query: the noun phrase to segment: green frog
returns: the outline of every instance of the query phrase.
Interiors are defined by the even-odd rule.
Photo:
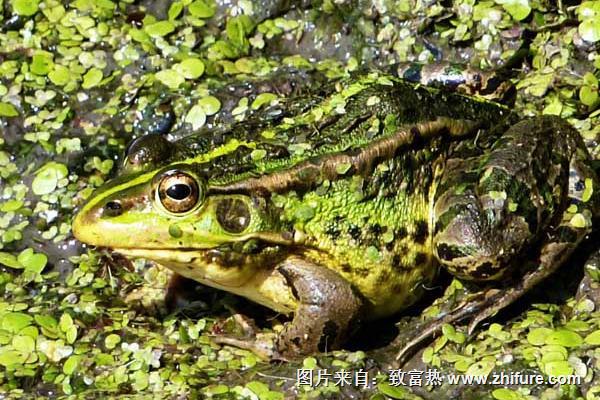
[[[551,116],[523,119],[507,107],[482,99],[409,81],[385,72],[368,72],[331,84],[299,97],[283,99],[256,117],[214,132],[202,132],[171,142],[159,134],[143,135],[130,144],[118,175],[91,195],[73,220],[74,237],[90,245],[107,247],[128,257],[149,259],[197,282],[245,297],[281,313],[293,316],[274,341],[271,355],[288,358],[341,347],[359,323],[396,314],[418,300],[442,268],[461,279],[482,283],[486,289],[468,306],[457,309],[423,331],[412,344],[440,328],[440,323],[470,317],[473,325],[515,300],[562,264],[593,227],[599,213],[600,183],[579,133],[563,119]],[[526,268],[524,258],[534,260]]]

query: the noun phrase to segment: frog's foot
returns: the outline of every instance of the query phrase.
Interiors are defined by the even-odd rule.
[[[409,336],[410,340],[402,345],[390,367],[393,368],[401,367],[422,347],[422,343],[431,339],[440,332],[445,324],[450,324],[458,322],[469,317],[485,303],[487,298],[491,298],[499,292],[495,289],[489,289],[486,291],[481,291],[470,295],[465,299],[456,307],[439,318],[421,323],[415,330],[419,333]],[[398,348],[399,341],[403,342],[404,336],[398,336],[398,338],[391,343],[387,348]]]
[[[415,336],[400,349],[396,356],[396,363],[402,365],[419,349],[422,342],[432,338],[441,331],[443,325],[458,322],[465,319],[471,318],[468,326],[467,333],[472,335],[478,324],[514,302],[558,269],[575,248],[575,244],[567,242],[549,243],[542,248],[537,267],[524,275],[518,285],[503,289],[491,288],[475,294],[446,315],[428,324]]]
[[[227,345],[251,351],[265,361],[280,360],[286,361],[286,359],[280,355],[275,346],[276,338],[276,333],[257,333],[254,337],[242,338],[223,335],[213,336],[212,339],[216,344]]]

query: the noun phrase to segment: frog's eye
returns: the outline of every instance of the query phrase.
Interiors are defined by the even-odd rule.
[[[167,211],[175,213],[184,213],[194,208],[202,198],[202,194],[199,187],[198,183],[194,177],[182,172],[176,172],[171,174],[163,176],[159,183],[157,191],[159,200]]]

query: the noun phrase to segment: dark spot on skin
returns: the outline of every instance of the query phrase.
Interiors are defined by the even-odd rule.
[[[399,239],[401,239],[407,236],[407,231],[405,227],[401,227],[397,229],[394,236]]]
[[[105,205],[103,209],[103,216],[110,217],[115,217],[121,215],[123,212],[123,208],[120,202],[116,201],[110,201],[105,204]]]
[[[392,268],[397,271],[402,272],[411,269],[412,265],[411,264],[407,264],[400,254],[395,254],[392,259]]]
[[[352,224],[351,224],[348,229],[348,234],[355,240],[359,240],[361,236],[361,230],[359,226]]]
[[[390,279],[390,271],[388,270],[382,270],[377,278],[377,284],[382,284],[386,282]]]
[[[468,274],[472,277],[476,279],[484,279],[494,275],[497,271],[497,270],[491,262],[485,262],[482,264],[470,273]]]
[[[417,222],[415,229],[414,237],[414,241],[417,243],[422,244],[424,243],[428,236],[428,224],[426,221],[422,220]]]
[[[450,261],[458,257],[464,256],[464,253],[456,246],[450,246],[444,243],[442,243],[437,245],[437,252],[438,256],[441,260]]]
[[[321,352],[326,352],[328,343],[330,344],[335,343],[336,339],[339,329],[338,325],[334,321],[328,320],[324,325],[321,337],[320,338],[318,346],[318,350]]]
[[[393,284],[391,288],[391,291],[395,293],[402,293],[404,289],[404,285],[400,282],[397,282]]]
[[[324,232],[334,240],[338,238],[341,233],[339,226],[336,222],[332,221],[326,225]]]
[[[249,209],[245,202],[239,199],[224,199],[217,204],[216,214],[219,224],[228,232],[236,234],[243,232],[248,227],[251,218]]]
[[[382,235],[380,234],[383,233],[383,229],[378,223],[371,225],[369,228],[370,232],[376,236]]]
[[[426,263],[428,259],[427,254],[422,252],[419,252],[415,257],[415,265],[421,265]]]

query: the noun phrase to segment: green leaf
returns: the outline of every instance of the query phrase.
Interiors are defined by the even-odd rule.
[[[70,70],[66,67],[62,65],[55,65],[53,70],[49,72],[48,77],[52,83],[58,86],[64,86],[71,81],[71,75]]]
[[[296,209],[294,215],[299,221],[304,222],[305,222],[311,219],[315,216],[315,209],[312,207],[306,204],[302,204]]]
[[[303,361],[303,368],[308,369],[315,369],[317,366],[317,360],[313,357],[306,357]]]
[[[40,0],[12,0],[12,4],[13,10],[16,14],[24,16],[30,16],[35,14],[39,9],[38,5]]]
[[[186,80],[179,73],[171,69],[166,69],[161,71],[160,71],[155,74],[156,79],[157,79],[166,86],[172,89],[176,89]]]
[[[415,398],[405,387],[399,386],[393,386],[385,382],[381,382],[377,384],[377,388],[379,392],[393,399],[398,399],[402,400]]]
[[[180,63],[173,66],[174,70],[182,74],[184,78],[189,79],[195,79],[199,77],[203,74],[205,68],[203,63],[200,59],[194,58],[189,58],[184,60]]]
[[[592,106],[596,104],[599,98],[598,89],[590,86],[582,86],[580,89],[579,93],[579,97],[582,103],[587,106]]]
[[[444,324],[442,327],[442,332],[444,336],[448,338],[448,340],[449,340],[458,344],[463,344],[466,339],[465,335],[461,332],[457,332],[453,326],[449,324]]]
[[[544,371],[547,375],[554,376],[564,376],[573,374],[573,369],[570,365],[568,361],[561,360],[559,361],[552,361],[544,363]]]
[[[504,388],[499,388],[501,389],[497,389],[492,392],[492,397],[497,400],[524,400],[525,398],[517,392],[510,389]]]
[[[59,327],[61,331],[65,332],[69,330],[72,325],[73,327],[73,320],[69,313],[63,313],[60,318],[59,323]]]
[[[163,37],[167,35],[175,30],[175,25],[170,21],[167,20],[163,21],[159,21],[151,24],[144,27],[144,31],[149,35],[154,38]]]
[[[231,42],[239,48],[245,48],[247,45],[247,41],[246,37],[253,29],[254,25],[251,19],[246,15],[240,15],[240,16],[229,18],[226,25],[226,32],[228,37]]]
[[[148,387],[149,381],[148,373],[142,370],[136,370],[131,376],[133,379],[132,386],[134,390],[138,391],[142,391]]]
[[[566,329],[557,329],[548,335],[545,340],[546,344],[551,345],[557,345],[567,347],[575,347],[579,346],[584,342],[580,335],[575,332],[570,331]]]
[[[47,315],[42,315],[38,314],[33,317],[34,318],[36,322],[40,327],[49,331],[56,331],[58,328],[58,323],[54,317]]]
[[[529,331],[527,335],[527,341],[535,346],[543,346],[546,342],[546,337],[552,333],[552,329],[548,328],[536,328]]]
[[[27,326],[29,326],[33,320],[33,318],[27,314],[16,312],[9,312],[2,317],[1,324],[2,329],[6,330],[13,333],[16,333]]]
[[[83,77],[83,79],[82,88],[87,89],[89,89],[96,86],[102,81],[103,75],[102,71],[99,69],[95,68],[91,68]]]
[[[17,258],[20,264],[24,266],[25,270],[31,271],[35,273],[41,273],[46,265],[47,261],[47,255],[40,253],[34,253],[33,249],[27,248],[21,252]]]
[[[68,174],[68,168],[63,164],[55,162],[48,162],[38,170],[32,184],[32,191],[37,195],[42,195],[52,193],[58,185],[59,180],[64,179]]]
[[[260,93],[254,100],[251,105],[252,110],[256,110],[260,108],[260,107],[264,105],[268,105],[274,100],[278,98],[279,97],[275,94],[271,93]]]
[[[182,2],[180,1],[174,1],[170,6],[168,12],[168,19],[171,20],[175,20],[181,13],[184,7]]]
[[[203,388],[202,390],[206,395],[211,397],[219,395],[228,393],[229,389],[226,385],[222,384],[212,384]]]
[[[0,252],[0,264],[4,265],[11,268],[18,269],[23,269],[23,266],[18,262],[17,257],[12,254],[4,252]]]
[[[478,376],[488,376],[491,372],[495,366],[495,362],[490,360],[483,360],[470,365],[466,372],[467,375]]]
[[[19,114],[17,110],[12,104],[8,103],[0,102],[0,116],[10,117],[14,117],[19,115]]]
[[[205,124],[206,120],[206,115],[202,107],[198,105],[194,105],[187,114],[185,118],[185,122],[192,124],[192,129],[197,130]]]
[[[343,163],[338,163],[335,168],[337,174],[342,175],[349,171],[352,166],[353,165],[349,162],[345,162]]]
[[[35,341],[33,337],[22,335],[15,335],[12,340],[12,347],[16,350],[25,353],[31,353],[35,351]]]
[[[584,342],[589,345],[592,345],[596,346],[600,345],[600,330],[597,330],[589,334],[584,338]]]
[[[267,154],[267,151],[264,149],[256,149],[252,151],[250,155],[251,155],[252,160],[256,161],[259,160],[264,159]]]
[[[79,365],[80,361],[83,359],[83,355],[71,355],[65,362],[63,365],[63,373],[66,375],[72,375],[76,370]]]
[[[217,113],[221,107],[221,103],[220,102],[216,97],[212,96],[207,96],[200,99],[197,104],[201,107],[206,115],[213,115]]]
[[[21,352],[10,349],[10,348],[5,347],[0,349],[0,364],[6,367],[11,365],[18,364],[22,364],[28,359],[28,355]]]
[[[585,40],[592,43],[596,42],[600,40],[600,17],[595,17],[597,18],[592,18],[584,20],[578,27],[578,31],[581,37]]]
[[[245,386],[255,394],[259,396],[269,391],[269,386],[262,382],[258,381],[250,381],[252,382],[248,382]]]
[[[40,51],[33,54],[32,61],[30,67],[31,72],[37,75],[46,75],[52,70],[53,66],[52,54],[44,51]]]
[[[216,8],[213,2],[209,1],[209,2],[201,0],[197,0],[188,5],[188,10],[192,16],[200,18],[208,18],[212,17],[215,13]]]
[[[526,18],[531,12],[531,8],[528,0],[496,0],[496,3],[501,4],[503,7],[515,20],[520,21]]]
[[[109,334],[105,339],[105,345],[107,349],[114,349],[121,340],[120,336],[116,334]]]

